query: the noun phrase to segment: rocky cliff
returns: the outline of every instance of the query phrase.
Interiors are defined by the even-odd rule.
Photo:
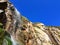
[[[46,26],[42,23],[36,22],[38,23],[33,23],[19,13],[15,7],[9,2],[5,2],[7,3],[7,5],[4,9],[2,5],[2,8],[0,8],[0,23],[3,23],[1,24],[0,25],[1,25],[0,28],[0,45],[60,45],[60,27],[52,26]],[[6,5],[5,3],[1,3],[1,4]],[[1,7],[1,6],[0,5],[0,7]]]

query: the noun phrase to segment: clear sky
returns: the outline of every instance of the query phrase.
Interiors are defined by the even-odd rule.
[[[45,25],[49,25],[60,26],[60,0],[10,0],[14,5],[20,12],[23,16],[27,17],[30,21],[35,22],[41,22],[45,24]]]

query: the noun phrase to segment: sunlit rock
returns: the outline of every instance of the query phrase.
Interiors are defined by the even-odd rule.
[[[33,23],[26,18],[27,17],[22,16],[18,10],[16,9],[12,3],[8,2],[8,0],[0,0],[0,23],[2,23],[2,26],[0,26],[1,29],[0,28],[0,45],[60,45],[60,27],[48,26],[46,26],[42,23]],[[3,32],[1,32],[1,30],[3,28]],[[4,5],[6,6],[2,6],[2,4]],[[4,2],[5,2],[5,3],[4,4]],[[2,12],[3,12],[3,13],[2,14]],[[1,39],[2,39],[2,40],[1,41]]]

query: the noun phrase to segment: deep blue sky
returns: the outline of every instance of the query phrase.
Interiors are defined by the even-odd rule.
[[[45,25],[49,25],[60,26],[60,0],[11,0],[11,1],[14,5],[20,12],[23,16],[27,17],[30,21],[35,22],[41,22],[45,24]]]

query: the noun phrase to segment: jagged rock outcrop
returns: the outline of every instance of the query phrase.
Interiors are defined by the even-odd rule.
[[[4,36],[0,36],[0,41],[1,41],[2,38],[2,44],[0,44],[0,45],[60,45],[59,41],[60,42],[60,28],[59,27],[54,27],[54,26],[45,26],[43,23],[33,23],[23,16],[17,10],[10,2],[6,1],[4,4],[2,1],[1,4],[0,4],[1,6],[0,6],[0,23],[4,24],[0,28],[3,28],[4,29],[3,32],[0,32],[0,35],[3,34]],[[7,4],[5,8],[1,4],[5,5],[5,4]],[[9,41],[9,44],[8,41]],[[1,31],[1,29],[0,30]],[[5,37],[3,38],[3,37]],[[11,42],[11,44],[10,43]],[[1,11],[2,10],[2,11]],[[3,13],[4,12],[4,13]],[[1,43],[1,42],[0,42]]]

